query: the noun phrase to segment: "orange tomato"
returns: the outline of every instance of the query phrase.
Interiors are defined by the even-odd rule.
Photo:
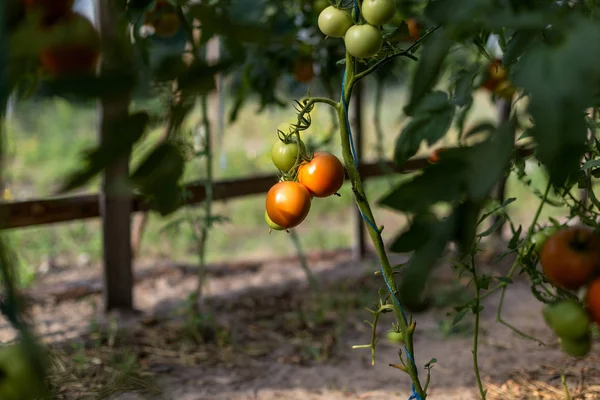
[[[311,196],[306,187],[297,182],[283,181],[274,185],[267,194],[266,199],[266,212],[271,221],[284,229],[292,228],[300,224],[306,217],[310,211],[311,203]]]
[[[595,323],[600,324],[600,278],[596,278],[588,285],[587,292],[585,298],[585,306],[590,317]]]
[[[55,35],[64,37],[59,44],[43,49],[40,54],[40,60],[42,67],[54,77],[78,74],[94,74],[100,55],[100,37],[94,26],[88,18],[78,13],[71,13],[57,21],[56,23],[46,29],[52,30]]]
[[[299,58],[294,63],[294,74],[296,81],[303,83],[307,83],[311,81],[314,77],[313,63],[312,59],[308,58]]]
[[[409,34],[410,35],[412,39],[417,40],[420,38],[420,23],[415,19],[410,18],[405,21],[408,26]]]
[[[540,262],[544,273],[550,282],[559,287],[566,289],[575,290],[587,283],[600,268],[600,237],[589,228],[584,226],[577,226],[560,230],[551,235],[544,244],[540,253]]]
[[[314,197],[327,197],[337,193],[344,183],[345,173],[344,167],[337,157],[330,153],[326,152],[316,152],[311,161],[300,166],[298,170],[298,181],[303,184]]]
[[[487,67],[487,78],[482,86],[492,92],[494,92],[498,86],[498,85],[507,80],[507,73],[505,69],[502,65],[501,60],[495,60],[495,62],[490,62]]]

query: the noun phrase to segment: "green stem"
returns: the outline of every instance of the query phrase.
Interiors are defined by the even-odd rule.
[[[198,277],[196,295],[196,299],[199,303],[202,298],[203,287],[206,279],[206,244],[208,240],[210,228],[212,224],[213,179],[213,168],[211,134],[211,129],[208,114],[208,102],[207,95],[202,95],[201,100],[202,120],[201,125],[204,132],[204,152],[206,172],[205,187],[206,196],[204,202],[204,209],[205,219],[202,225],[199,240],[199,256]]]
[[[337,105],[343,158],[355,197],[356,204],[364,216],[372,222],[374,226],[367,224],[367,229],[373,243],[381,264],[384,278],[388,283],[392,293],[392,297],[396,297],[397,289],[393,274],[393,270],[387,255],[380,230],[374,229],[377,225],[365,193],[361,178],[352,154],[346,116],[343,103],[349,104],[353,85],[357,80],[355,76],[354,58],[347,52],[346,57],[346,82],[342,96],[341,102]],[[413,342],[414,325],[409,328],[409,323],[406,319],[399,305],[395,303],[393,305],[397,322],[403,335],[407,351],[415,358]],[[415,390],[424,400],[427,396],[421,385],[416,367],[412,362],[408,362],[406,366],[407,372],[415,386]]]
[[[561,384],[563,387],[564,392],[565,394],[565,400],[571,400],[572,398],[569,392],[567,384],[565,375],[563,371],[562,370],[560,375],[561,377]]]
[[[480,288],[478,280],[477,275],[475,264],[473,257],[472,256],[471,264],[473,277],[473,281],[475,286],[475,313],[473,345],[473,351],[472,349],[473,357],[474,369],[479,390],[482,399],[485,400],[486,396],[486,392],[483,387],[481,379],[479,367],[478,362],[478,341],[479,337],[480,315]]]
[[[311,289],[316,298],[319,294],[319,285],[317,280],[314,275],[310,269],[305,255],[303,250],[297,233],[295,230],[291,230],[290,235],[300,262],[301,267],[305,273]]]

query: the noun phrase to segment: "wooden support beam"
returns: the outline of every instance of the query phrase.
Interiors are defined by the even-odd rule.
[[[103,174],[100,194],[97,199],[97,209],[103,220],[104,304],[106,311],[117,309],[130,311],[133,307],[133,282],[131,240],[131,194],[124,184],[129,174],[129,154],[122,159],[106,168]],[[97,0],[97,25],[105,45],[100,68],[101,73],[128,68],[131,64],[127,58],[131,53],[131,47],[126,35],[126,26],[119,19],[119,13],[115,6],[116,2],[108,0]],[[121,120],[129,114],[130,94],[101,98],[99,102],[99,138],[101,143],[109,141],[111,136],[119,134],[115,121]]]

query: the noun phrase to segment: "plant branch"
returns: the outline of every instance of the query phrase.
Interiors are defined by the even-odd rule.
[[[412,50],[431,34],[436,31],[439,27],[439,26],[432,29],[425,34],[416,41],[409,47],[405,50],[388,56],[372,65],[372,66],[363,71],[355,76],[352,84],[361,79],[369,75],[386,63],[395,58],[403,56],[410,58],[416,61],[417,59],[411,53]]]
[[[483,387],[481,379],[479,367],[478,362],[478,341],[479,337],[480,317],[480,290],[481,290],[478,279],[473,255],[471,258],[471,265],[474,285],[475,287],[475,307],[473,347],[472,351],[473,357],[474,368],[476,379],[480,394],[482,399],[485,400],[486,396],[486,392]]]
[[[344,104],[350,104],[352,87],[356,80],[355,75],[354,58],[346,52],[345,75],[345,83],[341,101],[337,106],[343,157],[347,172],[352,185],[356,203],[363,216],[371,222],[367,224],[367,229],[371,238],[380,261],[384,279],[386,280],[391,296],[396,298],[397,289],[393,274],[393,270],[387,255],[381,233],[377,226],[370,206],[352,153],[346,111]],[[410,326],[399,304],[393,303],[397,323],[404,337],[406,349],[414,359],[414,350],[413,341],[414,325]],[[407,362],[406,371],[414,384],[415,392],[424,400],[427,395],[421,385],[416,367],[413,362]]]

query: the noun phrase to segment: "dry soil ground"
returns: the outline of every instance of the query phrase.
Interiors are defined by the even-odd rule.
[[[322,298],[316,301],[296,259],[211,267],[208,287],[209,305],[216,318],[218,328],[214,340],[205,344],[194,342],[178,312],[186,297],[195,287],[193,271],[185,267],[168,267],[148,278],[156,268],[138,268],[140,279],[135,289],[136,306],[143,314],[133,317],[106,318],[101,315],[101,299],[98,294],[84,295],[99,288],[99,270],[69,270],[49,275],[30,291],[34,299],[32,313],[38,333],[61,355],[54,379],[63,386],[61,399],[84,398],[200,400],[251,399],[341,399],[405,399],[409,397],[410,382],[404,374],[388,365],[397,362],[398,345],[384,338],[392,320],[387,313],[380,322],[375,366],[371,366],[369,349],[351,349],[352,345],[368,343],[371,329],[363,320],[371,318],[363,307],[373,303],[382,278],[372,275],[377,268],[375,262],[353,263],[347,251],[310,256],[310,267],[320,282]],[[532,296],[526,281],[516,281],[509,289],[504,308],[505,320],[547,343],[546,347],[523,338],[495,321],[499,295],[489,296],[483,310],[479,351],[480,368],[489,399],[565,399],[559,378],[563,370],[573,399],[600,398],[599,345],[587,359],[578,361],[565,357],[541,317],[541,306]],[[451,290],[458,283],[449,266],[441,266],[430,289],[437,299],[431,309],[414,315],[419,325],[415,345],[417,364],[422,365],[434,357],[439,360],[433,369],[428,399],[478,399],[472,357],[471,316],[452,331],[447,324],[448,305],[469,293]],[[107,362],[116,354],[133,354],[136,373],[140,381],[156,383],[124,385],[120,394],[106,388],[117,383],[105,377],[114,366]],[[14,337],[14,332],[2,321],[0,341],[8,341]],[[502,273],[506,265],[495,266],[495,275]],[[148,388],[147,393],[133,393],[133,388]]]

